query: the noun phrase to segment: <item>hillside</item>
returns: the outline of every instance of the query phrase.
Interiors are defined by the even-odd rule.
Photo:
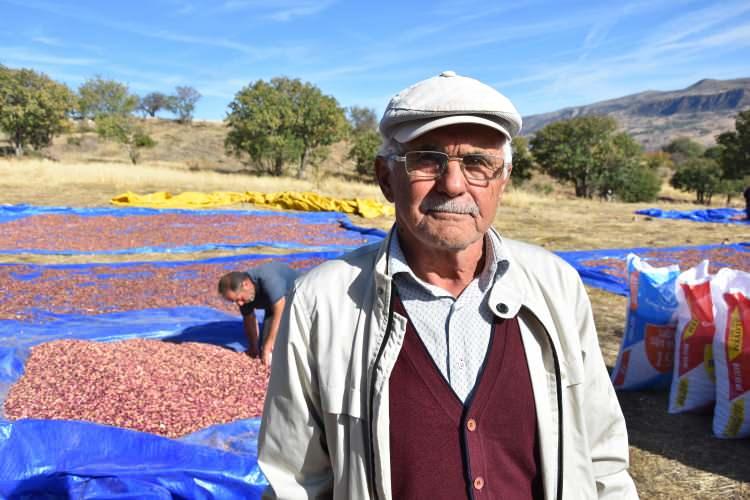
[[[224,173],[257,172],[237,158],[225,153],[224,142],[227,132],[226,126],[221,122],[196,120],[191,124],[180,124],[173,120],[159,119],[146,119],[141,122],[148,133],[156,142],[155,147],[141,150],[140,163],[197,171],[202,170],[210,170]],[[44,151],[44,156],[63,163],[96,163],[103,162],[130,163],[125,147],[113,141],[101,139],[94,131],[65,134],[54,138],[54,143]],[[320,165],[322,171],[353,175],[353,161],[345,159],[348,149],[344,142],[331,145],[329,157]],[[294,175],[296,171],[296,164],[286,165],[288,175]],[[315,177],[316,170],[314,166],[308,166],[307,170],[310,177]]]
[[[750,108],[750,78],[730,80],[720,80],[704,79],[682,90],[668,91],[648,91],[582,106],[565,108],[557,111],[524,117],[524,135],[530,135],[551,122],[587,115],[608,115],[617,119],[623,129],[632,135],[648,150],[655,150],[679,136],[687,136],[705,145],[714,144],[716,134],[734,129],[734,118],[738,112]]]

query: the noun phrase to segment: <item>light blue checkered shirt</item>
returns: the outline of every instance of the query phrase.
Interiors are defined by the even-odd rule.
[[[488,231],[484,241],[486,257],[484,267],[479,276],[473,279],[457,299],[439,287],[427,283],[416,276],[409,267],[397,237],[391,238],[389,266],[394,276],[394,282],[408,316],[439,370],[461,401],[465,402],[473,390],[488,349],[493,322],[493,315],[488,305],[488,296],[492,284],[504,274],[508,266],[500,239],[492,231]]]

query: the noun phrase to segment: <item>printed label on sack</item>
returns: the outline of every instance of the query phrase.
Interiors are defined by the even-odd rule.
[[[680,338],[678,374],[681,376],[698,366],[706,361],[706,347],[712,344],[715,331],[713,308],[710,291],[710,281],[694,285],[682,284],[681,287],[690,310],[691,320],[685,325]]]
[[[674,339],[675,327],[672,325],[661,325],[645,324],[645,350],[650,363],[659,373],[666,373],[671,371],[673,367],[674,353]]]
[[[676,406],[679,408],[683,407],[685,403],[687,397],[689,385],[689,379],[684,378],[679,381],[677,396],[676,401]]]
[[[622,357],[617,374],[616,375],[613,384],[616,386],[622,386],[624,383],[630,357],[631,350],[623,351]]]
[[[704,368],[709,378],[714,383],[716,379],[715,372],[715,365],[713,353],[713,344],[709,344],[705,346],[704,353]]]
[[[637,310],[638,304],[638,291],[639,277],[640,273],[636,272],[631,272],[629,278],[630,300],[630,310],[633,311]]]
[[[750,339],[746,338],[750,333],[750,300],[741,293],[725,293],[724,298],[728,308],[727,313],[727,323],[725,335],[728,374],[729,380],[729,399],[732,400],[750,390]]]
[[[744,399],[740,398],[732,403],[731,410],[724,433],[728,437],[735,437],[739,432],[744,421]]]

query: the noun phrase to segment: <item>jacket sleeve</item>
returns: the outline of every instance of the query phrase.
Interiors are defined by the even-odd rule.
[[[270,485],[262,497],[287,499],[330,498],[332,494],[332,472],[322,422],[319,392],[314,371],[314,361],[310,349],[312,322],[308,311],[295,290],[288,299],[275,344],[271,375],[267,393],[259,437],[259,464]]]
[[[602,356],[589,298],[579,278],[577,308],[583,354],[585,394],[584,411],[594,474],[599,498],[608,500],[639,499],[633,480],[628,472],[629,460],[629,452],[627,432],[624,417]]]

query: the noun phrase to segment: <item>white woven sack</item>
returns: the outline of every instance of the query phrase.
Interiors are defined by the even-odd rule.
[[[720,270],[712,280],[712,293],[716,314],[716,332],[713,348],[716,373],[716,402],[713,421],[713,431],[716,436],[722,438],[740,438],[750,436],[750,273],[725,268]]]
[[[676,264],[665,267],[653,267],[631,252],[626,259],[626,264],[630,289],[625,329],[611,378],[616,390],[668,389],[673,369],[675,318],[677,304],[674,295],[675,281],[679,274],[679,268]]]
[[[714,363],[712,351],[715,331],[714,312],[711,291],[711,276],[708,271],[709,264],[707,259],[696,266],[680,274],[676,280],[675,291],[677,302],[677,326],[675,336],[675,354],[669,402],[669,413],[709,410],[712,408],[715,398],[715,382]]]

